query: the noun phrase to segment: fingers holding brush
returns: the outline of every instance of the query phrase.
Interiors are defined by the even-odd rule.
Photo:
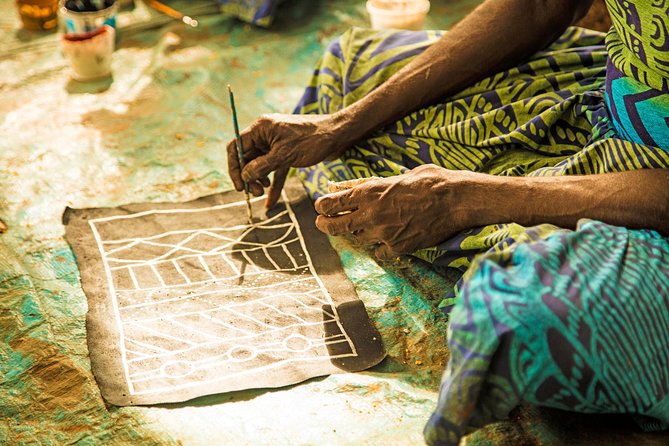
[[[249,192],[255,197],[259,197],[263,195],[264,193],[264,189],[261,183],[257,181],[253,181],[248,183],[249,187]]]
[[[240,192],[244,190],[244,183],[241,177],[241,172],[239,160],[238,155],[236,139],[232,139],[227,145],[227,152],[228,172],[231,179],[236,190]]]
[[[228,171],[231,179],[236,190],[241,192],[245,189],[244,182],[242,178],[242,169],[240,165],[236,139],[232,139],[227,145],[227,151]],[[271,182],[267,176],[247,181],[250,191],[255,196],[261,196],[264,192],[264,188],[270,187]],[[243,160],[245,162],[254,157],[255,150],[244,153]]]
[[[236,190],[240,191],[244,190],[244,179],[242,179],[242,171],[248,162],[263,153],[256,146],[256,142],[253,137],[253,133],[250,132],[250,127],[239,133],[239,140],[244,148],[241,158],[238,149],[238,141],[237,136],[229,141],[226,148],[227,150],[228,172]]]

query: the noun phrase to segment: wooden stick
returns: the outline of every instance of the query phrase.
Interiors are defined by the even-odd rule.
[[[187,25],[194,27],[198,27],[198,21],[162,3],[157,0],[144,0],[144,2],[154,9],[171,17],[181,21]]]

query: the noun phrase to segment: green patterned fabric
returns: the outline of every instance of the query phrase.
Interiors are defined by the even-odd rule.
[[[328,180],[341,181],[361,177],[398,175],[426,162],[449,168],[511,176],[545,176],[590,174],[669,166],[669,153],[654,147],[633,143],[617,137],[609,119],[603,93],[607,56],[603,33],[571,27],[547,49],[534,55],[527,63],[489,77],[438,104],[419,110],[390,125],[346,152],[341,159],[298,170],[300,177],[313,198],[325,193]],[[297,113],[332,113],[358,100],[392,75],[443,34],[437,31],[405,32],[352,29],[332,43],[320,61],[302,99],[296,109]],[[507,246],[525,229],[517,224],[501,224],[468,230],[434,247],[414,253],[425,260],[465,271],[476,254],[489,249]],[[454,303],[451,295],[442,304],[447,307]]]
[[[583,221],[575,232],[545,224],[528,229],[516,224],[498,224],[467,230],[436,246],[414,253],[426,260],[466,271],[455,293],[445,296],[441,306],[450,313],[448,344],[451,355],[444,376],[437,407],[424,431],[428,444],[455,446],[469,430],[506,417],[517,404],[527,403],[588,413],[629,413],[644,421],[646,429],[668,428],[669,422],[669,241],[656,232],[621,228],[594,221]],[[669,167],[669,153],[658,146],[631,140],[617,132],[604,99],[607,55],[603,34],[570,27],[556,42],[517,67],[489,77],[443,101],[410,114],[349,149],[339,160],[299,170],[300,177],[313,198],[325,193],[327,182],[363,177],[396,175],[430,162],[448,169],[460,169],[506,176],[581,175]],[[365,96],[441,36],[439,32],[400,32],[352,29],[331,45],[319,63],[296,113],[332,113]]]

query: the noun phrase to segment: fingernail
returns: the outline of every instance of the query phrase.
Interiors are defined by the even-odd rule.
[[[244,182],[250,182],[252,179],[251,175],[247,172],[242,172],[241,176]]]

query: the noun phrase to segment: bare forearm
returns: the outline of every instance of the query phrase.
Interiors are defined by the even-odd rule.
[[[347,143],[353,143],[385,125],[395,121],[413,111],[453,94],[491,74],[516,65],[553,41],[576,19],[587,11],[590,1],[570,0],[560,1],[552,0],[487,0],[459,23],[443,37],[387,81],[364,98],[339,112],[337,117],[342,129],[342,138]]]
[[[537,177],[496,177],[471,173],[462,192],[469,195],[466,212],[473,226],[493,223],[516,222],[525,226],[547,223],[573,229],[580,218],[591,218],[615,225],[636,229],[654,229],[665,235],[669,235],[669,169],[656,169],[583,176]]]

